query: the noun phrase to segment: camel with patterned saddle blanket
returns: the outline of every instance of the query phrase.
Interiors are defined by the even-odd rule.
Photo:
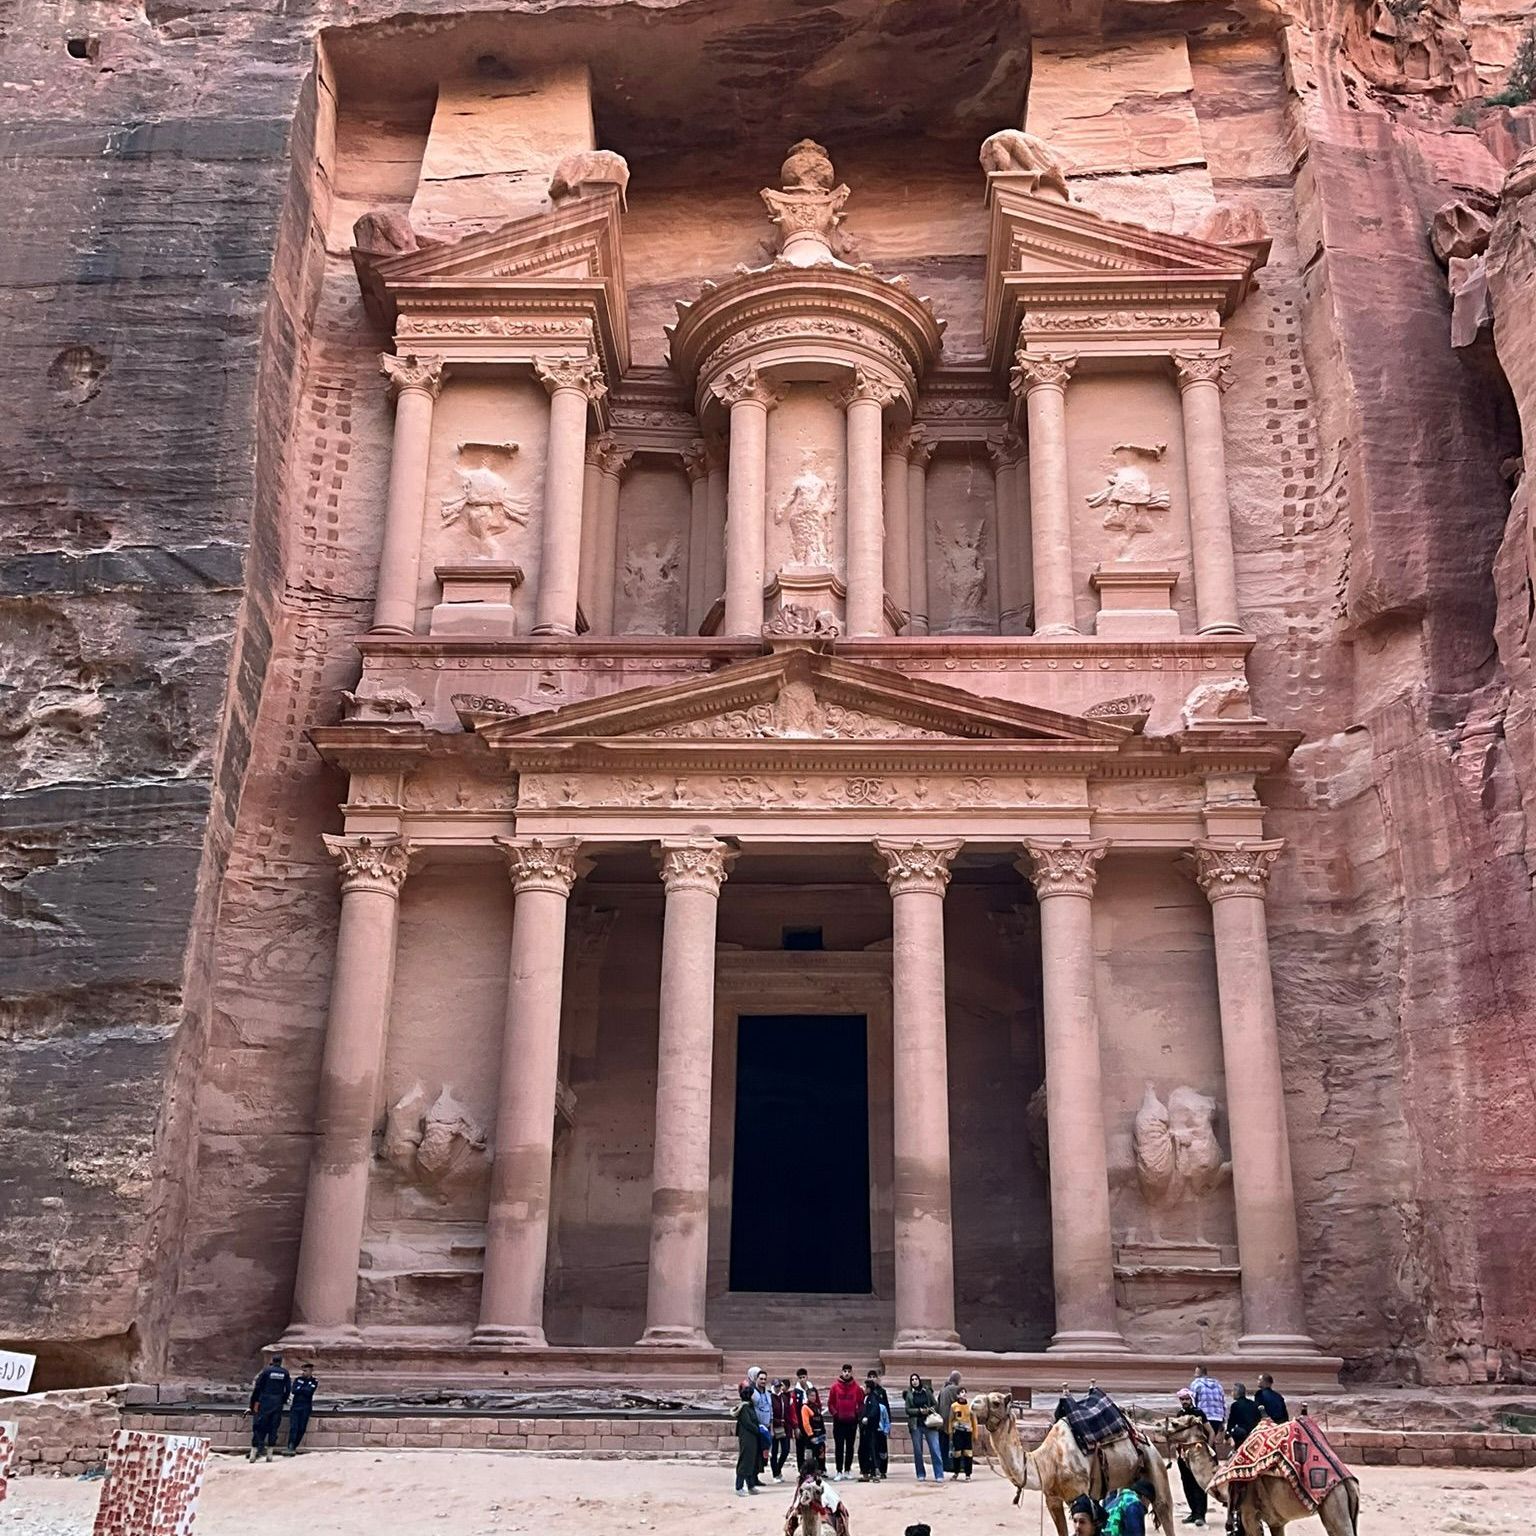
[[[1087,1450],[1080,1444],[1067,1420],[1059,1418],[1036,1449],[1025,1449],[1010,1407],[1011,1395],[1005,1392],[979,1394],[970,1400],[976,1423],[986,1428],[993,1453],[1016,1490],[1013,1502],[1016,1506],[1026,1488],[1041,1492],[1059,1536],[1066,1536],[1066,1505],[1085,1492],[1099,1500],[1143,1477],[1155,1488],[1154,1515],[1164,1536],[1174,1536],[1172,1505],[1165,1464],[1156,1450],[1121,1415],[1122,1431]]]
[[[820,1476],[810,1473],[803,1477],[797,1486],[786,1519],[784,1536],[827,1536],[849,1536],[849,1520],[847,1507],[833,1490],[826,1488]]]
[[[1163,1431],[1169,1449],[1185,1461],[1196,1481],[1230,1509],[1228,1527],[1248,1536],[1278,1535],[1286,1524],[1317,1515],[1329,1536],[1358,1536],[1359,1484],[1331,1449],[1321,1431],[1306,1417],[1283,1423],[1262,1422],[1248,1435],[1230,1461],[1218,1467],[1208,1422],[1199,1414],[1185,1414],[1166,1421]]]

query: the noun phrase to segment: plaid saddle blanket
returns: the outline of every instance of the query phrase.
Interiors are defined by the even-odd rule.
[[[1077,1443],[1085,1454],[1130,1435],[1132,1428],[1123,1413],[1108,1395],[1098,1388],[1092,1388],[1085,1398],[1076,1399],[1066,1395],[1059,1400],[1055,1417],[1066,1422]]]
[[[1305,1503],[1316,1509],[1333,1488],[1352,1475],[1332,1450],[1320,1429],[1307,1417],[1284,1423],[1262,1423],[1249,1434],[1232,1458],[1217,1470],[1209,1490],[1226,1503],[1228,1486],[1250,1482],[1262,1476],[1280,1476],[1288,1480]]]

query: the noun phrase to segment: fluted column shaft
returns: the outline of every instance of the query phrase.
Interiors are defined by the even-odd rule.
[[[727,845],[711,838],[662,840],[661,872],[666,894],[664,922],[646,1328],[641,1344],[708,1347],[706,1319],[710,1134],[718,893],[733,853]]]
[[[704,609],[700,621],[725,593],[726,576],[727,472],[725,444],[716,439],[705,439],[708,470],[708,519],[706,528]]]
[[[693,441],[681,456],[690,484],[690,507],[688,539],[685,633],[696,634],[708,608],[706,572],[709,514],[708,454],[704,440]]]
[[[1228,381],[1230,352],[1225,350],[1209,353],[1173,353],[1180,387],[1198,631],[1203,634],[1241,633],[1242,627],[1237,603],[1235,564],[1225,454],[1221,394]]]
[[[380,362],[396,400],[389,487],[378,575],[373,625],[374,632],[410,635],[416,628],[418,580],[434,406],[443,381],[443,363],[440,357],[395,356],[383,354]]]
[[[1095,982],[1091,899],[1106,843],[1028,842],[1029,864],[1020,866],[1034,881],[1040,914],[1053,1268],[1057,1324],[1049,1349],[1065,1352],[1126,1348],[1116,1318],[1108,1173]]]
[[[341,905],[313,1144],[293,1301],[291,1337],[330,1337],[355,1327],[358,1270],[365,1218],[373,1132],[391,1006],[400,889],[408,870],[409,850],[399,839],[326,836],[323,842],[341,866]]]
[[[749,367],[728,373],[713,386],[715,394],[730,410],[728,505],[726,525],[725,609],[722,634],[758,637],[763,625],[766,521],[767,425],[768,411],[781,397],[782,391]]]
[[[1074,566],[1073,562],[1066,412],[1066,387],[1076,356],[1032,355],[1020,349],[1012,381],[1013,390],[1026,396],[1036,636],[1077,634]]]
[[[607,391],[596,364],[589,358],[535,360],[535,372],[550,394],[539,583],[535,605],[534,634],[575,635],[580,576],[582,508],[588,405]]]
[[[994,468],[999,598],[999,633],[1004,634],[1023,634],[1029,629],[1032,584],[1028,578],[1028,527],[1019,490],[1024,444],[1016,432],[1008,431],[988,442]]]
[[[927,635],[930,630],[928,545],[926,510],[926,487],[927,467],[937,446],[918,427],[909,434],[908,494],[907,498],[910,608],[908,635]]]
[[[615,630],[615,617],[619,508],[624,473],[633,456],[632,451],[620,449],[614,444],[604,456],[598,496],[599,533],[595,548],[597,563],[592,615],[588,620],[594,634],[612,635]]]
[[[568,895],[579,872],[577,840],[496,839],[507,855],[514,892],[514,914],[505,1023],[503,1033],[482,1291],[476,1342],[542,1347],[546,1343],[543,1323]]]
[[[1201,842],[1195,849],[1195,876],[1211,903],[1223,1049],[1243,1310],[1243,1329],[1238,1348],[1262,1353],[1317,1348],[1307,1333],[1299,1257],[1299,1244],[1267,930],[1265,899],[1269,873],[1285,844],[1279,840],[1248,843]]]
[[[860,370],[844,395],[847,441],[847,633],[852,637],[878,637],[884,633],[884,517],[882,477],[882,445],[883,409],[895,396],[894,388]]]
[[[909,575],[908,480],[907,435],[904,431],[895,435],[887,433],[883,462],[884,532],[884,585],[893,605],[905,616],[904,623],[910,622],[911,590]]]
[[[955,839],[907,843],[875,840],[893,900],[892,1009],[894,1123],[898,1129],[894,1168],[895,1286],[895,1348],[957,1348],[949,1126],[943,906],[950,862],[962,843]]]
[[[580,572],[578,587],[578,606],[592,631],[596,628],[593,618],[599,560],[598,547],[603,456],[612,441],[610,435],[604,434],[588,441],[585,451]]]

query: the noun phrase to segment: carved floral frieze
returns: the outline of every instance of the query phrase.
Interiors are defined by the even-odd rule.
[[[441,314],[428,311],[401,315],[395,327],[397,337],[441,336],[455,338],[481,337],[535,340],[591,342],[595,333],[591,320],[563,319],[543,319],[494,314]]]
[[[1047,310],[1025,311],[1023,319],[1023,330],[1076,332],[1151,331],[1216,331],[1220,325],[1220,314],[1214,309],[1170,310]]]

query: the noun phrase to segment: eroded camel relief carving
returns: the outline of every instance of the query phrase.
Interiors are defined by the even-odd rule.
[[[681,553],[678,539],[674,538],[664,544],[658,542],[631,549],[625,555],[622,589],[633,605],[625,627],[627,633],[656,634],[670,632],[673,625]]]
[[[950,530],[936,530],[934,541],[939,557],[938,577],[951,601],[952,623],[957,627],[983,624],[988,587],[988,575],[986,561],[987,525],[984,519],[955,524]]]
[[[432,1099],[419,1081],[408,1092],[387,1109],[378,1153],[402,1181],[415,1185],[445,1201],[453,1191],[474,1185],[488,1175],[488,1134],[446,1086]]]
[[[457,447],[461,462],[456,469],[457,493],[444,499],[441,505],[441,518],[445,527],[462,527],[471,538],[484,547],[492,547],[496,538],[513,526],[527,526],[532,511],[527,498],[514,493],[503,473],[519,446],[515,443],[461,442]]]
[[[982,144],[979,157],[983,170],[991,174],[1013,174],[1032,177],[1031,192],[1054,192],[1061,201],[1068,201],[1069,195],[1061,158],[1043,139],[1018,129],[1003,129],[989,136]]]
[[[832,525],[836,510],[834,489],[816,467],[814,454],[808,450],[802,456],[802,469],[792,482],[787,495],[774,514],[775,525],[788,524],[791,548],[791,562],[794,567],[809,570],[827,570],[833,565],[830,547]]]
[[[1154,531],[1156,524],[1154,514],[1168,509],[1171,504],[1170,494],[1166,487],[1154,485],[1144,464],[1162,460],[1167,447],[1163,442],[1149,445],[1126,443],[1115,445],[1114,454],[1118,463],[1108,476],[1106,486],[1086,497],[1087,504],[1096,510],[1103,507],[1102,527],[1122,534],[1121,558],[1128,554],[1136,537]]]

